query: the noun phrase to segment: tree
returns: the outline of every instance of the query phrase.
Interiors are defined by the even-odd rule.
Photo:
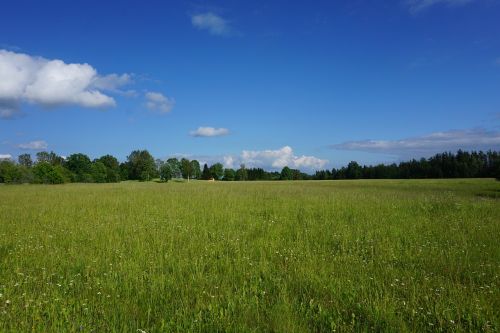
[[[247,170],[245,166],[245,164],[241,164],[239,169],[236,171],[235,180],[240,181],[245,181],[248,179],[248,175]]]
[[[77,153],[78,154],[73,154],[68,157],[65,166],[67,169],[73,173],[73,181],[78,182],[93,182],[92,173],[92,163],[89,157],[85,154]]]
[[[161,181],[163,181],[168,182],[172,177],[172,173],[170,164],[166,163],[164,163],[160,168],[160,177]]]
[[[346,172],[346,177],[349,179],[360,179],[362,175],[362,169],[358,163],[354,161],[351,161],[348,165]]]
[[[39,162],[33,167],[34,181],[35,183],[48,184],[63,184],[66,180],[63,174],[62,167],[60,166],[53,166],[47,162]]]
[[[17,165],[9,160],[0,161],[0,183],[14,184],[18,184],[23,183],[32,182],[33,176],[30,168],[22,165]]]
[[[172,178],[179,178],[182,176],[181,169],[181,162],[176,158],[169,158],[167,161],[167,162],[170,166],[172,174]]]
[[[122,162],[124,163],[120,163],[120,168],[119,166],[120,172],[120,179],[123,180],[128,180],[129,178],[129,163],[127,162]]]
[[[32,167],[33,163],[31,156],[29,153],[25,153],[18,156],[18,162],[19,164],[28,168],[30,168]]]
[[[236,176],[236,171],[230,168],[226,168],[224,171],[224,176],[223,180],[226,181],[234,181]]]
[[[305,178],[303,173],[299,172],[301,171],[297,169],[291,169],[292,175],[292,180],[301,180]]]
[[[219,180],[223,177],[224,173],[224,169],[222,164],[220,163],[214,163],[210,168],[210,173],[213,178]]]
[[[157,176],[157,172],[154,157],[146,150],[136,150],[131,152],[131,153],[127,158],[128,163],[129,179],[135,180],[148,181]]]
[[[36,154],[37,159],[37,163],[45,162],[50,163],[50,157],[49,153],[45,151],[41,151]]]
[[[121,179],[121,175],[120,164],[118,160],[113,156],[108,154],[108,155],[101,156],[99,159],[93,161],[95,162],[99,162],[101,163],[105,166],[106,170],[106,174],[105,181],[108,182],[119,182]]]
[[[293,178],[292,170],[287,166],[284,166],[281,172],[280,179],[283,180],[292,180]]]
[[[203,168],[202,175],[202,179],[205,180],[209,180],[211,178],[211,174],[209,169],[206,163],[205,163]]]
[[[191,166],[192,178],[198,179],[201,177],[201,173],[200,164],[197,160],[191,160]]]
[[[91,174],[94,181],[94,182],[99,183],[103,183],[107,182],[107,169],[103,162],[97,161],[95,161],[92,165],[92,172]]]
[[[63,160],[65,159],[60,156],[59,156],[52,151],[49,153],[45,151],[41,151],[36,154],[37,158],[37,163],[42,162],[46,162],[54,166],[55,165],[63,165],[65,161]]]
[[[182,177],[189,180],[191,178],[192,172],[191,164],[189,160],[185,158],[182,158],[180,163],[181,165],[181,169]]]

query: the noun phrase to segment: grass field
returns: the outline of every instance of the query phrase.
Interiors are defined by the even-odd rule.
[[[225,331],[326,332],[372,331],[395,332],[415,331],[492,332],[500,330],[500,183],[493,180],[421,180],[381,181],[244,182],[137,183],[0,186],[0,331],[67,332],[200,332]]]

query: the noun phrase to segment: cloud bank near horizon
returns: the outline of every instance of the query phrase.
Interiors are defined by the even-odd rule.
[[[465,130],[453,130],[440,132],[436,132],[421,136],[396,140],[370,140],[348,141],[342,143],[330,145],[332,149],[344,150],[391,154],[403,157],[423,157],[446,151],[467,150],[479,150],[500,149],[500,132],[483,129],[469,129]]]
[[[244,150],[238,155],[229,154],[212,156],[176,154],[173,156],[181,158],[184,157],[191,159],[196,159],[203,165],[204,163],[211,164],[219,162],[223,164],[225,168],[229,168],[238,169],[242,163],[248,168],[261,168],[268,170],[280,171],[283,167],[287,166],[293,169],[298,169],[302,171],[311,172],[322,169],[330,162],[328,160],[319,158],[314,156],[296,155],[291,146],[285,146],[275,150]]]

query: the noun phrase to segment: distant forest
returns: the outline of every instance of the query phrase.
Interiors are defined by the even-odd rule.
[[[320,170],[311,175],[286,166],[280,171],[269,172],[261,168],[248,168],[242,165],[237,169],[226,168],[220,163],[201,166],[197,160],[171,158],[166,160],[155,159],[147,150],[136,150],[130,154],[125,162],[120,163],[115,157],[108,155],[92,160],[85,154],[77,153],[64,158],[52,152],[37,152],[35,161],[30,154],[21,154],[16,162],[4,159],[0,161],[0,183],[15,184],[23,183],[56,184],[71,182],[96,183],[117,182],[125,180],[133,180],[146,181],[156,179],[166,182],[173,178],[232,181],[281,180],[330,180],[353,179],[411,179],[434,178],[500,178],[500,152],[495,151],[481,152],[468,152],[460,150],[456,153],[446,152],[431,157],[386,165],[382,164],[366,166],[353,161],[341,169]]]

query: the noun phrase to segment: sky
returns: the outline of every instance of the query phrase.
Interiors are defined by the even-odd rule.
[[[123,161],[133,149],[147,149],[157,158],[186,157],[208,163],[221,162],[227,167],[262,167],[268,170],[279,170],[286,165],[306,172],[345,165],[353,159],[362,164],[388,163],[429,156],[442,151],[500,149],[500,0],[429,0],[261,1],[47,1],[3,0],[0,12],[0,158],[16,159],[19,154],[48,150],[64,156],[79,152],[94,158],[110,153]]]

